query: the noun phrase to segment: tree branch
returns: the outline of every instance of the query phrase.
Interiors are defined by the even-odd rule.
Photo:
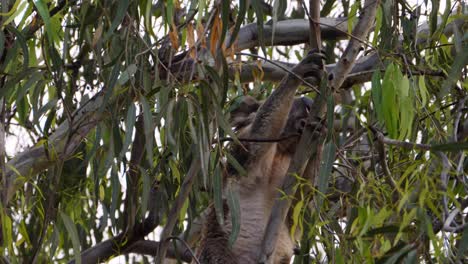
[[[340,59],[336,66],[333,70],[329,75],[329,87],[335,90],[340,88],[344,81],[346,77],[351,71],[356,60],[357,56],[361,49],[361,42],[356,39],[364,39],[367,35],[374,22],[375,17],[379,0],[369,1],[369,0],[365,2],[366,9],[361,12],[361,16],[357,24],[354,29],[352,34],[356,38],[351,38],[343,55]]]
[[[74,151],[91,130],[92,130],[105,115],[105,113],[99,110],[103,102],[103,94],[98,94],[85,103],[84,106],[73,113],[73,119],[71,125],[68,119],[63,122],[49,138],[46,143],[41,144],[26,150],[18,154],[6,164],[6,169],[5,176],[7,180],[8,189],[7,189],[5,205],[8,204],[14,194],[31,175],[35,175],[40,172],[52,166],[59,160],[64,160],[74,154]]]
[[[124,254],[133,253],[154,256],[158,250],[160,246],[160,242],[153,241],[147,240],[139,240],[126,250]],[[189,250],[180,248],[178,247],[174,247],[170,245],[167,251],[167,257],[174,259],[179,259],[185,262],[191,262],[193,256]]]
[[[134,226],[131,231],[125,230],[114,237],[99,243],[90,248],[87,249],[81,253],[81,257],[82,263],[98,263],[103,262],[113,257],[123,254],[128,253],[127,251],[132,249],[135,243],[144,239],[144,237],[154,230],[159,224],[159,219],[155,204],[150,209],[148,216],[141,222]],[[149,201],[157,201],[157,190],[152,188]],[[76,260],[71,260],[68,264],[74,264]],[[151,254],[153,255],[158,251],[155,251]]]
[[[305,43],[309,42],[309,20],[303,19],[291,19],[289,20],[278,21],[275,25],[274,37],[272,37],[273,31],[273,25],[265,24],[263,28],[263,35],[264,39],[273,40],[273,42],[269,41],[265,41],[265,45],[279,46],[284,45],[293,45]],[[343,33],[347,31],[347,18],[320,18],[320,24],[321,36],[326,39],[338,40],[347,38],[347,34]],[[236,51],[239,51],[256,47],[259,45],[257,23],[252,23],[241,28],[238,34],[238,38],[237,42]],[[232,40],[228,37],[226,41],[227,45]]]

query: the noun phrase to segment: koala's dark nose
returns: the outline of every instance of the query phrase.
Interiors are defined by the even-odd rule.
[[[306,118],[302,118],[298,120],[297,120],[296,124],[296,128],[299,133],[302,133],[306,125]]]

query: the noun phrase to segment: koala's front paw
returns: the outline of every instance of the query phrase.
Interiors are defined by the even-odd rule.
[[[311,77],[317,79],[317,84],[321,80],[324,73],[323,70],[324,66],[323,61],[325,59],[325,55],[317,50],[311,50],[302,60],[302,61],[293,68],[293,72],[303,78],[307,78]]]

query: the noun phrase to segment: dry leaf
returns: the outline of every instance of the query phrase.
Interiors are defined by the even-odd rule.
[[[169,38],[172,45],[175,50],[178,50],[179,46],[179,40],[177,28],[175,25],[176,24],[171,24],[171,31],[169,33]]]
[[[189,56],[194,59],[196,59],[196,49],[195,44],[194,29],[192,23],[188,23],[187,28],[187,40],[189,48]]]
[[[218,42],[220,38],[222,26],[222,21],[218,15],[215,16],[215,17],[211,31],[210,40],[210,50],[214,57],[216,54],[216,53],[218,46]]]

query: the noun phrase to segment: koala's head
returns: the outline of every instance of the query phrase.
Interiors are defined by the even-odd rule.
[[[313,101],[307,97],[294,98],[294,100],[290,111],[288,114],[288,118],[281,134],[281,137],[287,137],[289,138],[278,142],[278,147],[281,152],[294,153],[295,149],[306,123]],[[249,96],[244,96],[231,112],[231,124],[241,135],[244,130],[248,130],[248,128],[253,121],[256,113],[261,104],[262,103]]]
[[[253,121],[256,113],[261,104],[254,98],[250,96],[244,96],[239,98],[236,104],[237,105],[233,105],[233,109],[230,114],[231,114],[230,122],[236,131],[240,131],[244,128],[248,127]]]
[[[285,152],[290,154],[294,154],[295,150],[305,126],[309,115],[310,110],[312,106],[313,100],[307,97],[301,97],[299,98],[295,98],[293,104],[289,113],[287,121],[285,125],[281,134],[281,137],[290,137],[277,143],[280,151]]]

